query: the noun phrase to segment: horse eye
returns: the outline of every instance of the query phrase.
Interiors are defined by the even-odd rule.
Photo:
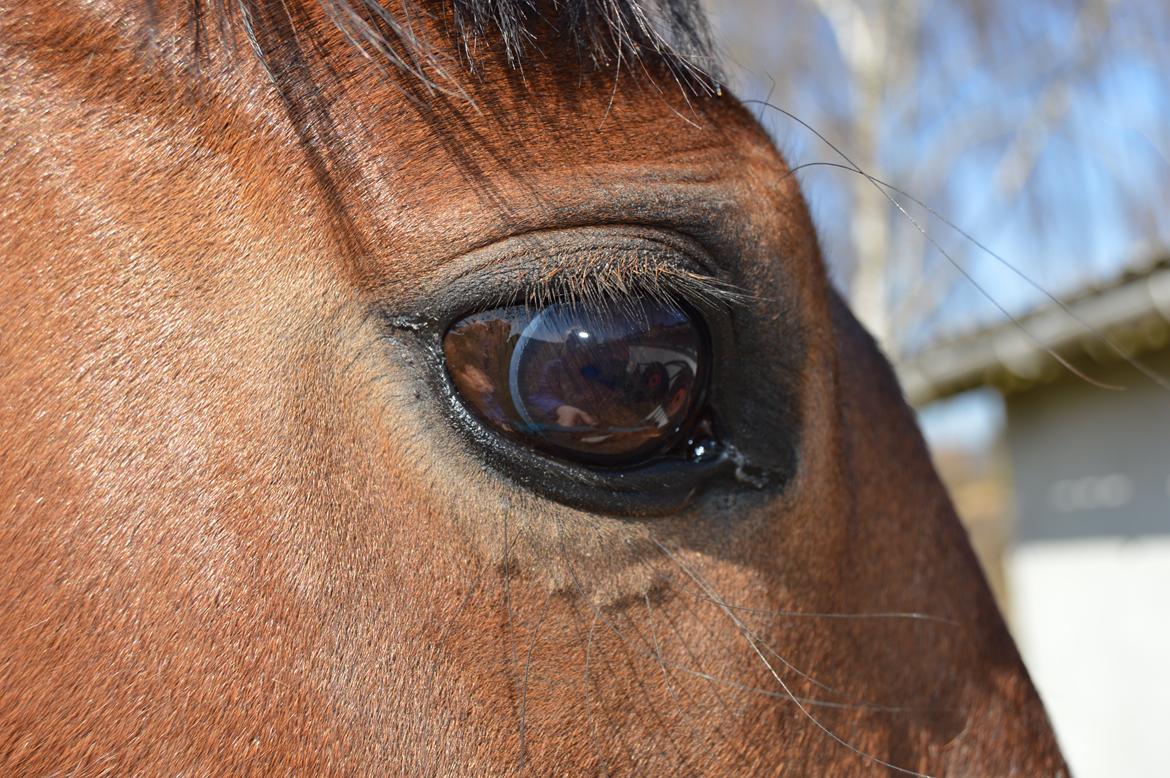
[[[542,308],[515,306],[479,312],[457,321],[445,334],[443,346],[448,370],[462,401],[485,423],[504,435],[567,459],[602,466],[631,465],[667,453],[680,444],[695,423],[709,361],[708,337],[699,317],[670,302],[635,300],[619,304],[556,303]]]

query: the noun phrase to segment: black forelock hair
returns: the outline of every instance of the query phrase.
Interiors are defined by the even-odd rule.
[[[460,82],[466,74],[474,74],[487,51],[502,52],[511,66],[520,67],[546,43],[538,38],[537,28],[556,32],[558,45],[573,45],[583,66],[616,71],[638,67],[650,58],[665,65],[682,87],[702,91],[717,90],[716,60],[707,19],[699,0],[304,0],[316,3],[353,46],[377,64],[417,80],[427,89],[453,95],[467,96]],[[289,0],[188,0],[197,56],[210,27],[231,38],[227,31],[238,22],[265,67],[269,66],[258,33],[260,26],[271,32],[271,19],[280,18],[291,32],[297,28]],[[445,13],[448,41],[432,41],[418,19],[436,17],[436,11]],[[147,0],[150,10],[159,0]]]
[[[700,0],[179,0],[188,6],[183,17],[192,42],[192,72],[198,73],[210,39],[217,37],[231,49],[242,35],[270,79],[335,221],[335,233],[354,257],[369,253],[343,200],[343,183],[360,179],[327,91],[337,71],[319,60],[328,45],[315,26],[311,8],[315,3],[353,48],[387,73],[411,103],[431,109],[442,107],[446,118],[460,105],[475,104],[464,85],[490,57],[503,60],[515,70],[550,46],[575,47],[580,65],[617,76],[622,68],[647,75],[651,82],[665,70],[685,93],[720,93],[713,43]],[[477,186],[481,196],[497,200],[490,181],[433,110],[422,110],[436,139],[446,147],[466,179]],[[158,30],[159,0],[143,0],[148,39]]]

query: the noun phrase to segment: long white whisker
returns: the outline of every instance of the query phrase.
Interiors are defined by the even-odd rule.
[[[918,778],[932,778],[925,774],[899,766],[863,751],[849,743],[827,727],[793,694],[788,684],[784,681],[752,638],[750,631],[747,627],[710,587],[703,578],[692,571],[668,548],[655,538],[654,543],[663,553],[698,585],[709,593],[715,602],[743,635],[745,640],[759,658],[769,672],[805,718],[826,735],[843,747],[869,761],[902,774],[914,776]]]
[[[908,192],[888,182],[844,164],[824,161],[801,164],[791,169],[789,173],[794,173],[803,168],[821,166],[841,169],[862,175],[873,183],[906,198],[967,240],[981,251],[995,260],[1056,306],[1066,315],[1105,346],[1118,357],[1163,389],[1170,391],[1170,380],[1160,374],[1137,359],[1129,355],[1108,335],[1082,318],[1066,303],[1029,275],[934,208]]]
[[[956,712],[951,708],[934,708],[899,706],[889,706],[866,703],[851,703],[803,697],[797,697],[798,702],[811,707],[821,707],[846,710],[858,710],[893,713],[921,713]],[[720,685],[763,696],[789,699],[790,695],[772,690],[753,686],[717,676],[678,664],[671,663],[670,668]]]
[[[903,205],[837,146],[806,122],[785,109],[770,103],[764,103],[769,107],[786,116],[806,128],[827,145],[846,162],[848,169],[865,177],[956,270],[986,299],[999,311],[1002,316],[1013,323],[1033,345],[1046,353],[1072,374],[1085,381],[1099,388],[1120,391],[1123,387],[1101,382],[1083,373],[1053,349],[1047,347],[1011,313],[965,268],[909,213]],[[747,100],[744,104],[750,104],[758,101]]]

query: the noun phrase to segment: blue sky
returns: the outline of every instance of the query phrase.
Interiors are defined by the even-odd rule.
[[[994,35],[979,37],[957,3],[930,3],[918,40],[921,50],[913,76],[883,94],[877,162],[892,181],[928,202],[1057,296],[1166,251],[1170,236],[1170,8],[1161,0],[1115,0],[1108,20],[1085,20],[1083,3],[1037,2],[1002,5]],[[716,31],[734,63],[728,69],[732,86],[742,98],[771,100],[825,133],[850,154],[854,98],[848,67],[831,28],[809,3],[714,2]],[[929,306],[929,316],[899,335],[911,344],[995,320],[1003,315],[936,252],[930,251],[922,272],[948,291]],[[844,282],[851,264],[849,173],[821,166],[800,172],[835,278]],[[999,304],[1016,314],[1043,302],[1043,296],[957,234],[918,210],[916,217]],[[995,402],[986,396],[951,404],[927,414],[927,426],[950,430],[945,437],[977,439],[1002,416]],[[841,160],[809,131],[775,111],[760,114],[792,164]],[[1020,187],[1005,186],[1001,166],[1023,147],[1034,150]],[[995,130],[941,158],[937,151],[983,122]],[[1056,102],[1058,119],[1029,134],[1047,99]],[[922,286],[912,270],[898,288],[917,294]],[[891,213],[891,230],[907,229],[905,218]],[[915,190],[920,181],[936,182],[929,192]]]

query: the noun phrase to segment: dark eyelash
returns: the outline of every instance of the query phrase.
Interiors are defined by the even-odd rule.
[[[651,259],[635,258],[617,261],[610,259],[595,262],[586,261],[547,269],[518,280],[515,293],[498,295],[489,306],[523,305],[538,308],[554,303],[583,304],[622,307],[640,299],[650,299],[663,302],[682,301],[700,310],[726,309],[749,300],[751,296],[729,283],[702,273]]]
[[[401,295],[397,310],[381,308],[385,319],[392,327],[439,335],[458,318],[489,309],[514,306],[544,307],[553,303],[609,306],[619,310],[649,300],[686,304],[700,314],[722,318],[756,298],[727,280],[708,248],[675,231],[629,225],[604,225],[522,233],[464,254],[446,273],[441,269],[412,294]]]

